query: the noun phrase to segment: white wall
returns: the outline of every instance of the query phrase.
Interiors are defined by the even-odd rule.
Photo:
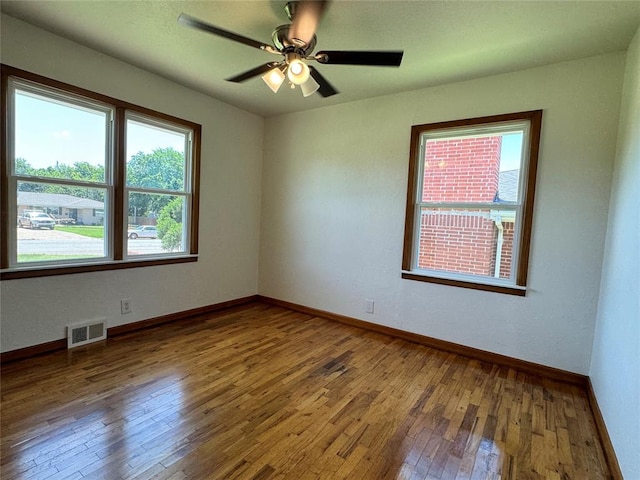
[[[257,293],[257,283],[263,119],[225,104],[122,62],[7,16],[3,15],[1,57],[3,63],[202,124],[202,139],[199,262],[193,263],[0,282],[2,329],[1,350],[6,351],[63,338],[65,324],[102,316],[113,326],[216,303]],[[120,315],[121,298],[132,298],[133,313],[125,316]]]
[[[582,374],[588,374],[595,321],[625,56],[618,53],[466,82],[393,95],[267,119],[265,133],[259,290],[260,294]],[[400,279],[410,133],[410,125],[528,110],[544,109],[528,290],[525,298]],[[365,299],[375,299],[375,315],[364,314]]]
[[[624,476],[629,479],[640,479],[640,457],[638,447],[640,443],[640,171],[640,28],[628,50],[618,138],[618,145],[614,170],[598,312],[593,349],[590,377]]]

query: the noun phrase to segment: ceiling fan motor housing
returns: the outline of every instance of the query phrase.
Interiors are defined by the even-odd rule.
[[[289,32],[292,25],[290,24],[277,26],[272,35],[272,42],[276,49],[283,53],[286,53],[290,51],[294,51],[304,57],[312,52],[316,45],[317,37],[314,35],[311,41],[307,44],[301,41],[297,42],[289,39]]]
[[[296,1],[288,1],[284,7],[285,12],[287,16],[290,21],[293,21],[297,8],[298,2]]]

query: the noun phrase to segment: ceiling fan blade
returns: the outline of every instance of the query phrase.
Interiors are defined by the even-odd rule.
[[[398,67],[401,63],[403,55],[403,51],[321,51],[314,56],[319,63],[330,64],[357,65],[372,66],[393,66]]]
[[[239,83],[259,75],[263,74],[276,67],[279,64],[276,62],[270,62],[268,63],[242,73],[233,77],[228,78],[225,80],[232,82]]]
[[[318,93],[324,97],[328,97],[339,93],[313,66],[309,66],[310,75],[319,85]]]
[[[225,30],[202,21],[183,13],[178,16],[178,23],[209,33],[262,50],[268,49],[271,47],[263,43],[235,33]]]
[[[299,0],[293,4],[294,6],[292,25],[289,31],[289,39],[294,45],[305,46],[310,44],[315,34],[318,25],[329,2],[328,0]]]

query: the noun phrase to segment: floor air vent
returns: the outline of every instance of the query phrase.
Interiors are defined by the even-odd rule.
[[[67,347],[71,348],[102,340],[106,338],[107,331],[106,328],[106,318],[66,326],[67,328]]]

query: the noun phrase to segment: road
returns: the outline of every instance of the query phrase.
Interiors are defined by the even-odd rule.
[[[18,229],[18,254],[43,254],[56,255],[103,256],[105,246],[102,239],[91,238],[71,233],[47,230],[36,230]],[[128,239],[127,249],[129,255],[166,253],[161,249],[161,239],[139,239],[134,240]]]

